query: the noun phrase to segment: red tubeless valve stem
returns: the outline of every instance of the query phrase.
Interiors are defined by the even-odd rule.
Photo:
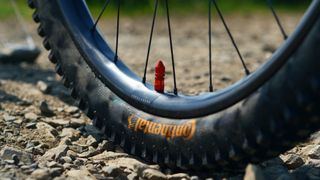
[[[158,60],[157,64],[156,62],[155,71],[155,75],[154,88],[157,92],[162,93],[164,92],[164,86],[165,82],[164,84],[165,71],[165,67],[162,61],[160,60]]]

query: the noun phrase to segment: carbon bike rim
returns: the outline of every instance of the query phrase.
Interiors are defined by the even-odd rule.
[[[320,1],[313,1],[294,33],[283,44],[262,67],[242,80],[223,90],[196,96],[192,96],[176,95],[172,93],[161,94],[154,91],[152,85],[148,84],[143,84],[140,77],[133,73],[120,59],[114,64],[115,54],[105,41],[98,29],[93,32],[92,29],[95,23],[84,1],[69,0],[71,1],[58,1],[62,13],[64,17],[64,22],[70,33],[78,49],[99,79],[118,96],[129,104],[148,113],[164,117],[181,119],[198,117],[208,115],[224,109],[238,102],[256,90],[274,75],[291,56],[299,46],[311,28],[320,12]]]

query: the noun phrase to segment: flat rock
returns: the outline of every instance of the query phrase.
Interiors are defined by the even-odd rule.
[[[57,119],[45,118],[43,121],[49,124],[54,127],[62,126],[66,126],[69,125],[70,121],[69,120],[61,119]]]
[[[179,174],[167,175],[168,180],[182,180],[182,179],[186,180],[190,180],[190,178],[188,174],[181,173],[177,173]]]
[[[17,119],[17,117],[8,115],[9,114],[5,114],[4,116],[3,114],[3,119],[6,121],[11,122]]]
[[[82,118],[71,118],[70,122],[70,126],[74,128],[77,128],[83,126],[87,124],[86,120]]]
[[[81,114],[80,113],[79,113],[72,114],[72,117],[75,118],[80,118],[81,116]]]
[[[96,139],[92,136],[90,135],[86,137],[81,137],[76,141],[72,144],[74,144],[80,146],[87,147],[92,146],[97,147],[98,144]]]
[[[285,164],[288,168],[289,169],[295,169],[303,165],[304,163],[303,159],[299,156],[295,154],[289,154],[281,156],[281,158],[284,162]]]
[[[45,136],[53,139],[56,139],[56,137],[58,134],[57,130],[55,128],[48,124],[43,122],[38,122],[36,126],[39,132],[40,133]],[[42,134],[43,133],[45,134]]]
[[[30,179],[39,180],[46,180],[51,179],[50,177],[50,173],[48,169],[38,169],[34,171],[33,171],[30,176]]]
[[[142,173],[141,177],[149,180],[166,180],[167,178],[167,176],[160,171],[153,169],[145,169]]]
[[[113,165],[109,165],[111,166],[106,166],[102,168],[102,170],[105,174],[109,176],[116,177],[121,175],[123,171],[119,166]]]
[[[12,157],[15,156],[19,159],[19,161],[24,163],[25,164],[31,164],[33,163],[33,159],[32,155],[28,153],[18,149],[6,146],[1,150],[0,155],[1,153],[1,159],[4,160],[13,160]]]
[[[79,170],[72,169],[66,173],[67,179],[80,180],[94,180],[96,179],[95,176],[94,176],[85,168],[83,167]]]
[[[301,153],[306,156],[308,156],[310,151],[316,147],[318,145],[310,144],[308,145],[307,145],[301,149]]]
[[[140,163],[135,162],[131,162],[129,163],[133,164],[133,171],[137,173],[138,175],[142,176],[142,172],[147,169],[149,168],[147,164],[145,164],[138,162]]]
[[[126,157],[128,157],[128,154],[122,153],[117,153],[109,151],[104,151],[104,152],[95,156],[88,158],[91,160],[107,160],[119,158]],[[123,162],[125,162],[124,160]]]
[[[320,159],[320,145],[316,145],[308,151],[307,154],[310,158],[315,159]]]
[[[23,121],[22,119],[18,119],[14,121],[12,121],[16,124],[20,125],[24,122]]]
[[[98,146],[98,143],[96,139],[91,135],[89,135],[86,139],[86,145],[93,146],[95,147]]]
[[[74,114],[79,112],[79,108],[74,106],[70,106],[66,108],[65,107],[64,111],[71,114]]]
[[[62,130],[62,131],[59,136],[62,137],[67,137],[71,139],[71,140],[75,140],[79,139],[80,135],[81,137],[81,133],[80,131],[73,128],[65,128],[63,129]]]
[[[137,173],[133,172],[134,173],[130,173],[127,177],[128,180],[139,180],[139,177]]]
[[[30,113],[26,113],[24,116],[25,119],[34,121],[38,119],[38,117],[35,113],[29,112]]]
[[[47,160],[45,161],[55,160],[59,160],[61,157],[66,156],[67,152],[69,149],[67,145],[60,145],[60,146],[53,148],[47,151],[41,158],[41,160]]]
[[[101,154],[101,151],[94,148],[90,146],[89,147],[88,151],[84,152],[80,154],[78,154],[78,157],[82,158],[86,158],[94,156],[99,154],[100,152]]]

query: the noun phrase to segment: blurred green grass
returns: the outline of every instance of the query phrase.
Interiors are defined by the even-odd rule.
[[[10,0],[0,0],[0,19],[4,19],[14,17],[15,15],[12,4],[11,4]],[[32,11],[27,5],[27,1],[25,0],[17,0],[16,2],[18,6],[19,10],[24,17],[30,19],[31,21]]]
[[[217,0],[224,14],[237,13],[241,13],[243,14],[259,12],[261,13],[269,11],[266,6],[266,0]],[[172,15],[206,15],[207,10],[208,6],[208,0],[170,0],[169,3]],[[152,13],[154,0],[121,0],[122,14],[128,16],[150,15]],[[292,12],[300,11],[304,11],[308,5],[312,0],[274,0],[277,11]],[[0,0],[0,19],[10,18],[14,16],[14,12],[10,0]],[[22,15],[27,19],[25,20],[31,20],[32,10],[28,8],[26,0],[16,0],[17,3]],[[95,16],[100,13],[101,8],[105,1],[106,0],[86,0],[92,12]],[[111,0],[110,5],[105,13],[105,17],[111,17],[116,15],[116,0]],[[161,7],[159,9],[159,15],[164,14],[164,1],[160,0]]]
[[[259,12],[269,12],[269,9],[267,7],[267,0],[217,0],[220,7],[224,14],[228,14],[239,13],[243,14]],[[180,15],[207,15],[208,4],[208,0],[169,0],[169,3],[171,14]],[[132,15],[141,15],[152,14],[154,4],[154,0],[121,0],[122,3],[121,6],[123,14],[131,16]],[[310,4],[311,0],[273,0],[275,8],[279,11],[284,12],[290,12],[305,11],[306,7]],[[105,1],[106,0],[86,0],[91,8],[94,15],[98,14]],[[106,12],[105,11],[105,16],[114,16],[116,13],[116,0],[112,0],[110,4]],[[160,15],[165,13],[164,5],[164,1],[160,0],[160,4],[159,13]]]

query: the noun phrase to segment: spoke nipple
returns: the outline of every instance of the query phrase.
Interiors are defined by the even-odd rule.
[[[178,91],[175,87],[174,92],[175,93],[173,94],[178,95]]]
[[[214,86],[210,85],[209,90],[211,92],[213,92],[213,87]]]
[[[160,60],[159,59],[155,66],[155,76],[154,87],[155,91],[160,92],[158,93],[163,93],[164,91],[164,87],[165,81],[164,83],[165,73],[165,67],[162,61]]]
[[[143,77],[142,79],[142,83],[145,84],[146,82],[146,77]]]
[[[250,74],[251,74],[249,70],[247,69],[245,69],[245,72],[248,77]]]

